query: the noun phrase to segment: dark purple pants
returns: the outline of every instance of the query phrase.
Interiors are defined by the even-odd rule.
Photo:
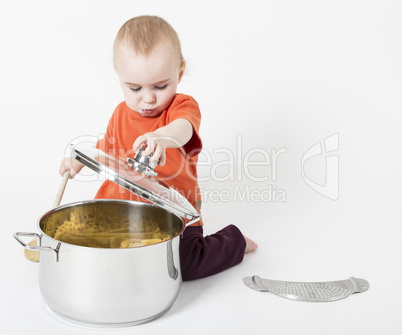
[[[238,228],[233,225],[229,225],[216,233],[208,236],[203,237],[203,228],[200,226],[190,226],[185,229],[180,240],[180,259],[182,278],[185,281],[197,279],[213,275],[231,267],[239,263],[243,260],[246,243],[242,234]]]

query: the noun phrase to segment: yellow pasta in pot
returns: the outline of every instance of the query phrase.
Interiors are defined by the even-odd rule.
[[[144,245],[150,245],[162,242],[164,240],[160,239],[156,238],[157,239],[147,239],[141,240],[141,244]]]
[[[64,242],[76,245],[100,248],[130,248],[150,245],[162,242],[171,239],[176,232],[165,232],[154,222],[147,219],[131,220],[117,211],[110,208],[103,209],[98,207],[94,208],[85,208],[79,207],[70,211],[68,216],[61,219],[61,216],[54,215],[49,217],[46,222],[44,232],[55,239]]]

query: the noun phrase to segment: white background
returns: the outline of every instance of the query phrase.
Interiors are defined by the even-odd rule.
[[[2,334],[154,334],[158,331],[179,334],[230,333],[317,334],[402,334],[401,308],[401,233],[402,75],[401,58],[402,6],[400,1],[205,1],[194,3],[187,1],[24,1],[0,2],[0,86],[1,209],[2,213],[0,299]],[[37,231],[37,218],[51,207],[61,179],[57,172],[68,142],[102,136],[111,113],[122,97],[112,66],[112,43],[117,30],[128,18],[143,14],[155,14],[167,19],[179,34],[188,68],[178,91],[192,95],[199,102],[203,116],[201,130],[204,146],[203,166],[199,170],[205,196],[203,210],[206,233],[211,233],[232,222],[259,244],[259,250],[245,257],[243,263],[216,276],[183,284],[179,297],[172,309],[160,319],[131,329],[95,330],[77,327],[56,319],[46,310],[37,285],[38,265],[24,259],[21,246],[11,237],[15,231]],[[338,302],[319,304],[297,302],[250,290],[242,282],[243,277],[254,274],[273,279],[300,281],[330,281],[355,276],[367,279],[371,285],[369,291]],[[339,200],[331,200],[310,188],[301,177],[301,160],[308,148],[334,134],[339,134],[339,151],[330,153],[339,156]],[[101,181],[87,182],[75,180],[69,182],[63,199],[65,203],[93,198]],[[276,177],[262,155],[255,154],[248,158],[263,165],[249,167],[248,176],[241,165],[249,151],[257,150],[271,154],[273,150],[286,149],[276,163]],[[325,183],[325,154],[306,163],[305,172],[309,179],[321,184]],[[260,194],[269,188],[283,191],[286,199],[234,199],[235,191],[249,190]],[[234,178],[230,178],[229,153],[233,153]],[[220,201],[210,193],[231,195]],[[256,182],[250,177],[261,177],[269,180]]]

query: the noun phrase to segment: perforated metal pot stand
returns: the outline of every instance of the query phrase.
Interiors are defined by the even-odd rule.
[[[369,283],[363,279],[351,277],[347,280],[343,280],[326,282],[301,282],[281,281],[261,278],[256,275],[250,277],[246,277],[242,280],[248,287],[254,290],[262,292],[269,292],[278,296],[294,300],[309,302],[330,302],[346,298],[354,293],[359,293],[367,291],[369,288]]]

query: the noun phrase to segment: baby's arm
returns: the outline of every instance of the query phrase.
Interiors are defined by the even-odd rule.
[[[155,161],[159,160],[159,165],[162,166],[166,164],[166,154],[165,152],[167,148],[178,148],[183,146],[193,137],[193,126],[187,119],[177,119],[167,125],[156,130],[156,131],[147,133],[137,138],[133,145],[134,150],[136,151],[140,148],[145,149],[142,155],[149,155],[153,153],[151,161]]]

